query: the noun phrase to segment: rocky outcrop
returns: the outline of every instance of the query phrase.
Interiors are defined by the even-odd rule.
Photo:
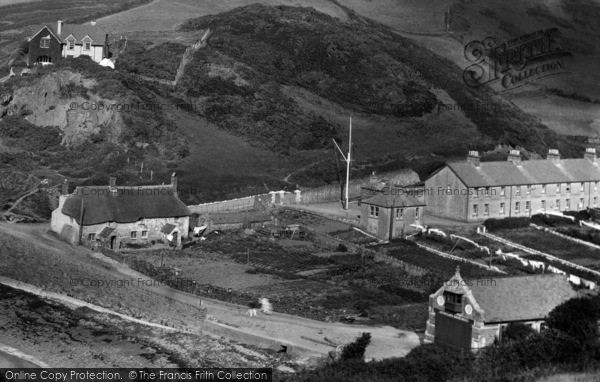
[[[11,89],[8,94],[0,94],[0,118],[9,115],[23,115],[31,123],[38,126],[57,126],[62,130],[63,136],[62,144],[67,146],[80,144],[103,129],[107,130],[108,136],[115,140],[119,136],[124,125],[118,108],[109,106],[117,104],[114,100],[103,99],[89,92],[96,84],[94,80],[87,79],[80,74],[67,71],[60,71],[45,75],[23,87]]]

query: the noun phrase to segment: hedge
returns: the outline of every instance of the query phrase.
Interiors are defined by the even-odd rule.
[[[529,226],[531,221],[528,217],[508,217],[510,218],[498,219],[488,219],[484,222],[484,226],[489,230],[504,229],[513,229],[524,228]]]

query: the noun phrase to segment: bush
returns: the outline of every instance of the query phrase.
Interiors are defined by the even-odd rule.
[[[519,340],[523,340],[536,333],[534,329],[524,324],[520,323],[510,323],[506,328],[503,337],[503,339],[515,341]]]
[[[341,361],[358,360],[363,360],[366,348],[369,344],[371,340],[371,337],[370,333],[361,333],[363,334],[353,342],[343,347],[340,359]]]
[[[548,314],[547,324],[551,328],[557,330],[571,336],[576,339],[583,345],[598,341],[599,330],[597,325],[600,318],[600,296],[592,297],[580,297],[569,300],[558,306]]]
[[[348,248],[345,244],[341,243],[340,242],[337,248],[337,251],[340,252],[348,252]]]
[[[578,224],[570,219],[554,215],[536,214],[531,217],[531,223],[538,225],[543,225],[551,227],[554,227],[558,225],[574,225]],[[566,213],[570,211],[565,211],[565,215],[569,215]]]
[[[511,218],[497,219],[488,219],[484,222],[484,226],[491,231],[499,229],[515,229],[528,227],[530,223],[530,219],[526,217],[509,217]]]

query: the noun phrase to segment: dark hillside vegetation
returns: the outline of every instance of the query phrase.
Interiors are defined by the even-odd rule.
[[[269,105],[267,114],[256,113],[256,107],[248,114],[249,105],[263,103],[265,92],[284,109],[296,114],[297,109],[277,93],[275,85],[271,91],[259,87],[265,83],[290,84],[308,89],[316,95],[338,103],[353,111],[404,118],[422,116],[432,111],[437,101],[430,89],[434,87],[445,90],[476,125],[479,130],[493,141],[478,149],[485,151],[498,143],[524,147],[533,152],[545,155],[548,147],[557,147],[567,156],[579,154],[578,143],[569,141],[548,129],[535,118],[500,100],[489,91],[466,87],[462,79],[462,70],[453,63],[398,35],[387,27],[359,16],[347,9],[351,21],[345,22],[306,8],[269,7],[256,4],[220,14],[203,17],[186,22],[181,29],[188,31],[209,28],[214,32],[206,49],[198,51],[193,64],[187,69],[184,90],[191,97],[207,96],[207,117],[229,130],[247,134],[252,116],[262,138],[266,122],[269,132],[295,128],[292,116],[282,114],[274,104]],[[221,66],[218,83],[210,69],[215,65]],[[465,143],[452,142],[451,137],[447,145],[454,147]],[[494,106],[484,109],[477,105],[484,104]],[[477,140],[474,145],[482,146]]]

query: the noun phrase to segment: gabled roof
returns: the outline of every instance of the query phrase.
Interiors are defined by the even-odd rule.
[[[556,274],[545,274],[511,277],[496,277],[489,279],[468,280],[466,284],[476,302],[484,310],[484,322],[488,323],[543,319],[558,305],[578,295],[573,289],[565,276]]]
[[[401,195],[397,195],[385,194],[382,193],[362,201],[361,203],[371,205],[390,208],[391,207],[401,207],[426,206],[425,202],[416,198],[409,196],[405,194]]]
[[[32,39],[45,30],[47,30],[51,36],[53,36],[57,41],[61,42],[60,38],[59,38],[54,29],[50,26],[45,25],[47,26],[42,27],[38,32],[33,35],[30,39]]]
[[[554,161],[546,159],[538,160],[522,160],[520,166],[507,161],[483,162],[477,167],[469,162],[452,162],[445,165],[468,187],[484,187],[562,183],[600,181],[600,167],[584,157],[575,159],[562,159]]]
[[[45,29],[48,29],[55,38],[62,43],[66,41],[71,34],[76,40],[76,42],[81,42],[87,35],[92,41],[92,45],[105,45],[107,38],[107,32],[97,25],[92,25],[88,23],[80,25],[78,24],[65,24],[63,23],[61,27],[61,34],[57,33],[56,26],[50,25],[46,25],[38,32],[32,38],[36,36]]]
[[[171,234],[176,227],[177,229],[177,226],[173,224],[169,223],[167,223],[162,227],[161,232],[168,235],[169,234]]]
[[[187,206],[177,198],[170,185],[164,186],[122,187],[114,187],[115,193],[111,195],[109,186],[91,186],[77,187],[73,194],[69,195],[65,201],[62,210],[64,214],[73,218],[80,224],[80,216],[82,200],[84,207],[84,225],[100,224],[108,222],[125,223],[136,222],[143,218],[163,218],[189,216],[190,212]]]
[[[99,237],[104,238],[108,238],[115,230],[115,228],[109,227],[104,227],[98,235]]]

